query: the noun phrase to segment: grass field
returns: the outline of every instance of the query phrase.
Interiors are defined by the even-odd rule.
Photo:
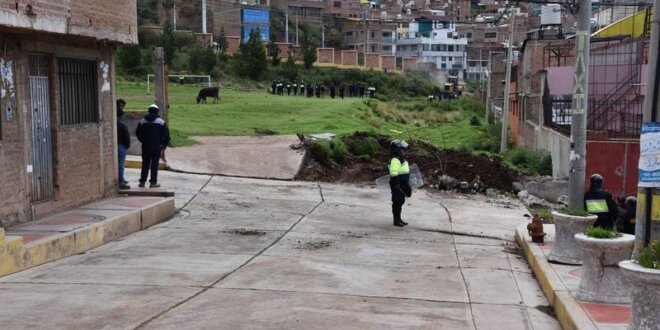
[[[235,136],[249,136],[267,133],[286,134],[302,133],[307,134],[329,132],[341,135],[351,134],[356,131],[371,131],[390,136],[406,139],[410,137],[421,138],[439,147],[454,148],[473,138],[479,131],[465,119],[453,124],[434,125],[426,128],[423,123],[417,122],[413,126],[385,119],[373,120],[373,114],[366,116],[367,108],[365,100],[356,98],[332,99],[328,96],[323,99],[288,96],[275,96],[264,91],[243,91],[221,88],[219,104],[197,104],[195,99],[200,87],[189,85],[181,86],[170,83],[169,88],[170,116],[168,124],[172,131],[174,146],[183,146],[193,144],[190,136],[228,135]],[[146,83],[140,82],[117,81],[117,97],[127,100],[126,111],[145,111],[149,104],[154,103],[153,90],[151,95],[146,95]]]

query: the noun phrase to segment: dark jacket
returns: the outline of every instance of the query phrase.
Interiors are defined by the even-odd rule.
[[[598,218],[594,224],[594,226],[612,229],[615,221],[618,215],[618,207],[614,201],[612,197],[611,193],[604,189],[598,189],[594,190],[589,190],[584,194],[585,208],[588,212],[587,201],[604,201],[607,206],[607,210],[604,210],[604,212],[589,212],[598,216]]]
[[[165,121],[156,114],[149,114],[142,119],[141,119],[137,127],[136,134],[137,138],[142,144],[142,150],[159,150],[164,149],[170,144],[170,133]]]
[[[118,116],[117,119],[117,134],[118,144],[121,145],[125,146],[126,148],[130,148],[130,144],[131,140],[129,131],[128,126],[124,119],[120,116]]]

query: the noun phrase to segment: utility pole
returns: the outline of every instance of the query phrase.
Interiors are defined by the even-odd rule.
[[[321,24],[321,39],[322,37],[321,42],[322,48],[325,48],[325,40],[324,33],[325,31],[324,26],[325,25]]]
[[[646,96],[644,100],[644,106],[643,123],[658,123],[660,120],[660,116],[659,112],[660,108],[660,58],[658,55],[658,47],[660,47],[660,14],[657,9],[660,8],[660,0],[655,0],[653,18],[652,22],[648,62],[649,66],[647,77],[653,77],[653,79],[648,79],[646,86]],[[653,201],[655,196],[659,194],[657,190],[657,183],[643,184],[640,179],[638,193],[642,198],[637,202],[644,203],[637,213],[635,234],[636,232],[635,251],[639,251],[639,248],[647,246],[652,241],[660,240],[660,228],[657,221],[654,222],[651,215],[659,211],[653,209]],[[643,151],[640,157],[640,164],[645,156]],[[639,141],[642,142],[642,136]]]
[[[591,0],[579,0],[577,12],[577,25],[575,43],[574,85],[572,103],[571,136],[569,143],[570,149],[569,157],[570,162],[569,185],[569,209],[580,210],[584,210],[584,189],[586,166],[586,133],[587,129],[586,120],[586,116],[588,104],[588,72],[590,60],[589,51],[590,51],[591,15]]]
[[[166,94],[166,75],[164,63],[164,56],[162,47],[156,47],[153,54],[154,72],[154,79],[156,103],[158,106],[162,117],[166,120],[168,119],[167,99]]]
[[[501,138],[500,153],[505,152],[507,148],[508,138],[508,122],[509,104],[510,88],[511,78],[512,56],[512,48],[514,32],[515,17],[515,13],[511,13],[512,16],[509,27],[509,36],[507,57],[507,61],[505,83],[504,97],[502,115],[502,125]]]
[[[285,41],[288,45],[289,41],[289,35],[288,18],[288,10],[285,14]]]
[[[202,0],[202,33],[206,34],[207,32],[207,26],[206,7],[206,0]]]
[[[299,23],[298,19],[299,17],[297,13],[296,15],[296,46],[300,45],[299,44]]]
[[[175,32],[177,29],[177,18],[176,7],[176,3],[174,3],[173,6],[173,28]]]

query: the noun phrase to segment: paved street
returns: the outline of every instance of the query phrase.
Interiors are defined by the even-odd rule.
[[[273,181],[163,172],[160,180],[164,186],[177,192],[176,206],[182,209],[173,219],[88,252],[0,278],[0,300],[6,303],[0,311],[2,329],[46,328],[53,329],[238,329],[546,329],[560,329],[557,321],[546,313],[548,304],[513,240],[515,226],[525,221],[523,207],[491,203],[483,196],[463,196],[417,191],[404,207],[403,218],[411,224],[405,228],[392,227],[389,195],[364,187],[298,182]],[[136,177],[136,170],[130,170],[129,179]]]

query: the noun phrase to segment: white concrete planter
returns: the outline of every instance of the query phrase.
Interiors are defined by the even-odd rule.
[[[575,241],[574,236],[578,233],[582,233],[595,222],[598,217],[594,215],[584,216],[575,216],[564,214],[557,212],[552,212],[555,229],[554,245],[547,259],[551,261],[568,264],[573,264],[577,265],[581,264],[581,252]]]
[[[629,286],[618,266],[619,261],[629,260],[632,254],[635,238],[635,236],[624,234],[620,237],[609,239],[601,239],[589,237],[582,233],[579,233],[574,236],[577,244],[580,247],[583,265],[583,269],[579,289],[576,296],[581,301],[612,303],[630,303],[631,299]]]
[[[632,314],[630,323],[628,327],[629,330],[655,330],[660,329],[660,270],[645,268],[639,265],[636,261],[629,260],[619,262],[619,266],[629,283],[631,289],[632,303]]]

